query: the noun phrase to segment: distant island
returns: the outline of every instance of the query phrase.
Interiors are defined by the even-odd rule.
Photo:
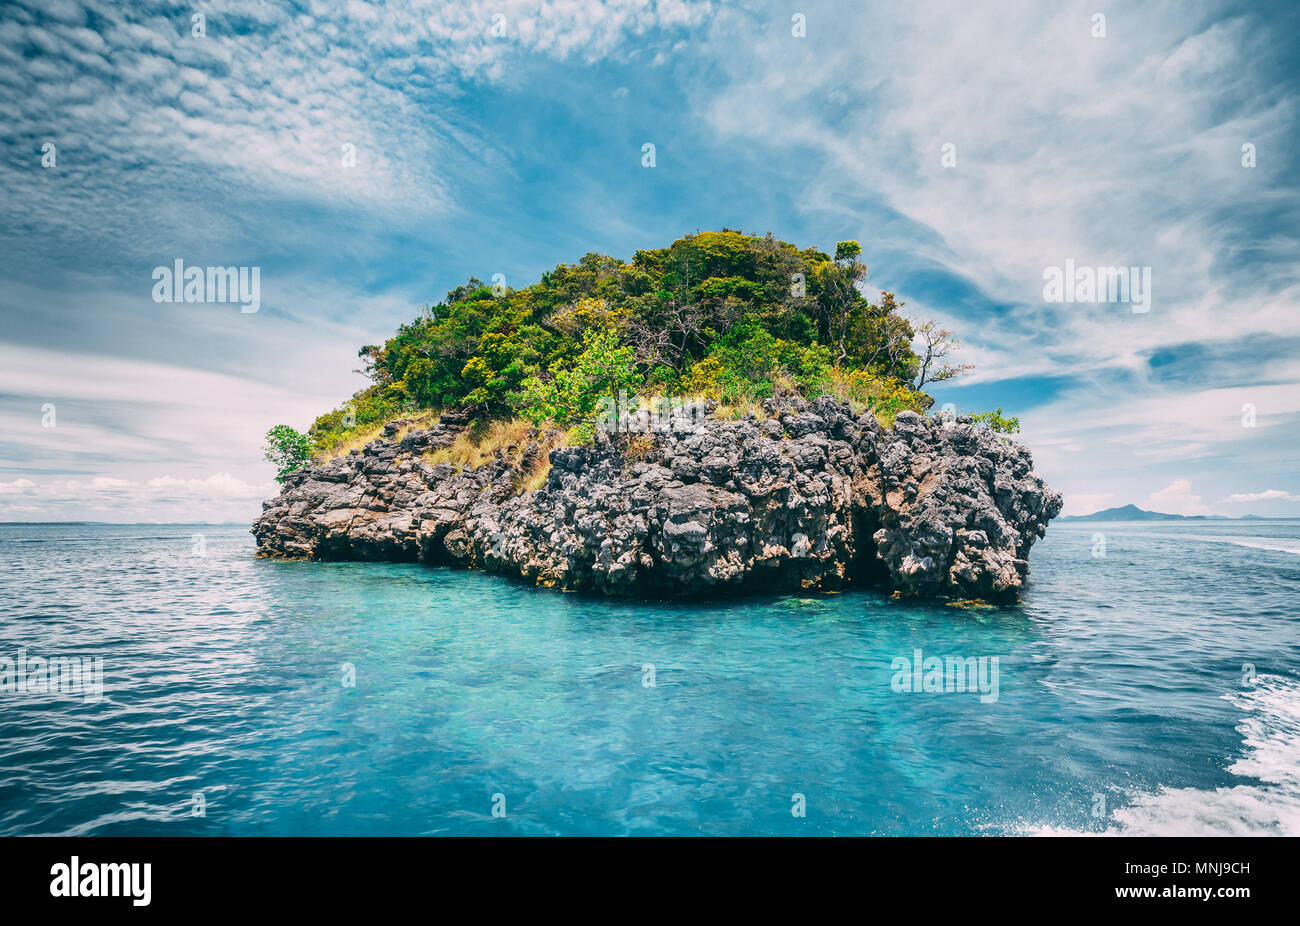
[[[1072,515],[1058,518],[1060,522],[1128,521],[1199,520],[1273,520],[1257,515],[1246,515],[1236,518],[1220,515],[1197,515],[1191,516],[1150,511],[1130,504],[1106,509],[1086,515]]]

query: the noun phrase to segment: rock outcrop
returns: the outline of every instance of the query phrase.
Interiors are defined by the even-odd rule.
[[[545,485],[531,492],[520,487],[540,466],[543,435],[484,466],[460,471],[450,463],[431,465],[420,457],[451,442],[465,423],[446,416],[435,426],[401,435],[401,421],[358,452],[289,474],[278,497],[267,502],[252,530],[263,555],[334,559],[403,560],[479,567],[544,585],[623,596],[706,596],[737,592],[840,588],[853,583],[883,586],[909,596],[1014,600],[1027,575],[1029,549],[1061,507],[1061,498],[1035,475],[1027,449],[963,418],[945,421],[903,412],[889,431],[832,399],[767,401],[764,417],[722,422],[688,406],[660,422],[625,417],[617,434],[599,436],[594,446],[551,449]]]

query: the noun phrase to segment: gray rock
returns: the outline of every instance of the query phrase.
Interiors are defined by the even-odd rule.
[[[1013,600],[1026,581],[1029,549],[1061,507],[1061,499],[1034,472],[1027,449],[963,418],[945,422],[905,411],[889,431],[832,399],[783,399],[765,402],[765,421],[683,417],[647,435],[652,449],[631,461],[623,455],[629,435],[599,436],[594,447],[552,449],[546,485],[534,492],[517,492],[525,473],[503,460],[459,473],[452,464],[427,465],[418,455],[449,444],[466,420],[447,416],[431,429],[412,431],[396,443],[397,427],[356,454],[292,473],[252,527],[262,555],[328,559],[405,560],[468,566],[507,574],[542,585],[622,596],[707,596],[731,592],[836,589],[852,583],[885,585],[907,596]],[[525,467],[538,459],[538,443],[524,450]]]

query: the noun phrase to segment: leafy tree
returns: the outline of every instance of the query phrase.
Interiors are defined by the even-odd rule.
[[[837,369],[847,357],[846,342],[852,314],[863,301],[857,287],[868,276],[868,268],[857,259],[861,252],[861,247],[857,241],[850,240],[837,243],[834,262],[837,273],[831,275],[833,286],[830,293],[833,307],[833,324],[838,348],[834,362]]]
[[[310,438],[287,425],[277,425],[268,430],[265,439],[264,458],[277,467],[276,481],[282,483],[287,475],[303,466],[311,457],[312,443]]]
[[[859,369],[868,369],[884,377],[910,384],[916,377],[919,360],[911,348],[915,333],[909,320],[900,313],[905,303],[897,302],[893,293],[882,292],[878,304],[870,304],[852,319],[849,332],[847,365]]]
[[[523,416],[538,424],[549,420],[565,426],[587,424],[594,420],[601,397],[617,398],[619,389],[634,390],[640,386],[641,379],[636,369],[633,349],[629,346],[620,346],[617,332],[612,330],[587,331],[583,337],[583,350],[571,365],[561,360],[548,370],[548,378],[532,377],[525,382],[520,411]]]

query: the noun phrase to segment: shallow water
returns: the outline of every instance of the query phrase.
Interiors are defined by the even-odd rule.
[[[293,563],[257,560],[245,529],[207,526],[0,526],[0,657],[102,656],[104,692],[0,692],[0,834],[697,834],[1300,833],[1300,521],[1056,525],[1033,551],[1031,584],[1019,608],[979,610],[895,602],[873,592],[753,598],[706,604],[613,602],[531,588],[493,576],[413,565]],[[924,656],[997,657],[996,693],[900,691],[894,662],[919,650]],[[1094,556],[1097,533],[1105,534],[1105,556]]]

